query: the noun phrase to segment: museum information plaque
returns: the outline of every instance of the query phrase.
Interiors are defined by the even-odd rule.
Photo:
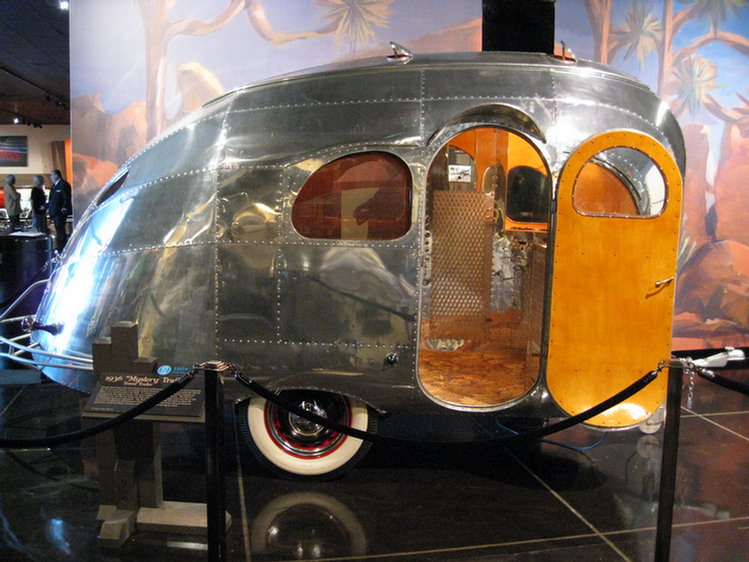
[[[103,373],[97,381],[84,409],[84,415],[91,417],[113,417],[128,411],[180,379],[186,373],[175,370],[165,375],[157,373],[144,374],[130,373]],[[179,391],[135,419],[157,421],[181,421],[204,422],[204,386],[203,375],[196,373],[192,381]]]

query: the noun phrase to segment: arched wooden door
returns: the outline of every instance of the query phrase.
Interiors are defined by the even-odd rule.
[[[563,410],[572,415],[582,412],[620,391],[670,357],[671,336],[680,217],[682,182],[679,169],[668,151],[652,137],[632,131],[614,131],[590,138],[572,154],[559,177],[558,186],[546,377],[550,393]],[[666,379],[665,374],[625,402],[591,419],[591,424],[607,427],[629,426],[644,420],[661,405],[665,397]]]

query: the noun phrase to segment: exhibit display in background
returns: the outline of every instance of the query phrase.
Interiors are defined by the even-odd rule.
[[[556,0],[556,41],[563,41],[578,57],[595,60],[626,71],[648,84],[670,107],[679,120],[685,137],[687,152],[687,171],[685,176],[682,235],[679,250],[679,264],[674,325],[674,348],[684,350],[749,345],[749,229],[745,227],[749,214],[749,191],[746,179],[749,175],[749,12],[746,0],[621,1],[603,0]]]
[[[28,145],[26,136],[0,136],[0,166],[5,167],[24,167],[28,165]]]

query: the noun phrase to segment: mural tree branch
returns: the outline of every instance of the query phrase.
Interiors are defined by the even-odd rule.
[[[373,35],[372,26],[388,26],[389,6],[394,0],[317,0],[316,4],[328,10],[326,25],[316,30],[287,33],[276,31],[268,20],[260,0],[228,0],[222,11],[209,21],[195,19],[169,20],[169,15],[177,0],[134,0],[140,9],[145,35],[146,65],[146,105],[147,139],[152,140],[166,128],[166,118],[164,108],[168,45],[175,38],[182,35],[200,36],[216,32],[244,11],[252,28],[263,40],[279,45],[298,40],[315,38],[334,34],[338,43],[348,36],[352,51],[368,43]]]
[[[230,0],[222,12],[209,22],[195,20],[169,21],[168,16],[177,0],[137,0],[144,26],[146,63],[146,103],[147,139],[151,140],[164,130],[166,123],[164,108],[164,96],[167,61],[167,48],[170,41],[178,35],[187,34],[195,35],[212,33],[234,18],[245,6],[245,0]]]
[[[594,59],[599,61],[604,64],[608,64],[609,54],[609,50],[608,46],[610,31],[610,21],[609,14],[612,0],[586,0],[585,5],[594,41]]]

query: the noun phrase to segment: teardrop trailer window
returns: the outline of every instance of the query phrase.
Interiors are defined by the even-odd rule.
[[[99,193],[95,200],[95,205],[100,206],[118,192],[123,185],[128,176],[129,170],[126,169],[120,176],[115,178],[104,190]]]
[[[659,215],[665,206],[666,196],[665,184],[662,176],[654,161],[646,154],[631,147],[612,147],[600,152],[586,162],[577,177],[573,191],[573,204],[576,211],[584,215],[592,215],[630,217],[653,217]]]
[[[292,210],[292,224],[299,234],[307,238],[341,240],[389,240],[401,237],[408,231],[411,223],[411,175],[407,166],[395,156],[379,152],[371,152],[346,156],[330,162],[312,174],[305,183],[295,201]]]

